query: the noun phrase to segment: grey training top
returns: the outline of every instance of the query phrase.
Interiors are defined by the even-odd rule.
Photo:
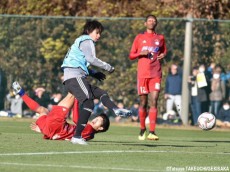
[[[111,70],[112,67],[108,64],[109,63],[104,62],[96,57],[95,46],[92,40],[86,40],[81,43],[79,49],[84,53],[86,61],[91,64],[91,65],[96,66],[103,69],[107,71]],[[87,74],[84,70],[79,67],[80,68],[71,68],[65,67],[64,70],[64,81],[65,81],[72,78],[81,77],[86,77],[87,75]]]

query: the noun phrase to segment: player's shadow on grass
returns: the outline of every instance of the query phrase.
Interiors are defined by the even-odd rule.
[[[200,146],[183,145],[160,145],[146,144],[123,144],[121,145],[130,146],[137,146],[152,147],[173,147],[177,148],[178,146],[178,148],[193,147],[202,147]],[[204,147],[206,147],[205,145]]]
[[[208,143],[230,143],[230,140],[218,140],[214,141],[213,139],[213,141],[209,140],[195,140],[190,142],[198,142],[203,143],[201,142]]]
[[[153,143],[155,142],[149,143],[136,143],[130,142],[114,141],[94,141],[92,142],[99,143],[99,145],[117,145],[132,146],[136,146],[151,147],[208,147],[206,146],[200,146],[184,145],[171,145],[173,144],[166,145],[160,144],[162,145],[156,144]],[[212,146],[207,146],[210,147]]]

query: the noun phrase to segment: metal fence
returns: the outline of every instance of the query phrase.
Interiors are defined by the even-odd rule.
[[[62,72],[60,68],[61,63],[69,47],[77,37],[81,34],[82,28],[86,20],[92,19],[96,19],[103,23],[105,29],[100,40],[96,45],[98,57],[110,63],[115,66],[116,72],[115,76],[108,76],[108,80],[101,85],[106,89],[110,89],[111,95],[119,95],[113,99],[122,99],[127,106],[131,105],[136,97],[136,70],[135,72],[136,62],[129,60],[128,55],[135,36],[139,33],[145,31],[144,22],[144,18],[94,18],[88,17],[34,16],[8,15],[0,15],[0,68],[5,72],[7,80],[6,92],[9,88],[13,80],[19,80],[28,89],[32,89],[34,85],[43,85],[52,92],[56,89],[56,85],[61,82],[59,78]],[[192,49],[192,66],[202,63],[209,64],[210,62],[221,63],[226,70],[229,70],[229,56],[230,52],[229,48],[230,40],[230,20],[220,20],[192,19],[193,26]],[[157,32],[165,35],[168,52],[166,59],[162,62],[163,70],[163,82],[168,72],[169,63],[176,62],[183,67],[185,28],[186,19],[182,18],[158,18]],[[162,95],[160,101],[160,111],[164,111],[164,100]],[[2,92],[1,99],[5,96]],[[161,88],[164,89],[164,81]]]

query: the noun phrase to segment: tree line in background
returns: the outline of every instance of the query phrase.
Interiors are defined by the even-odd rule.
[[[38,1],[26,0],[0,0],[0,14],[12,14],[33,15],[72,16],[111,17],[142,17],[147,15],[153,13],[159,17],[182,17],[186,16],[189,12],[193,13],[194,18],[221,19],[229,19],[230,15],[229,12],[230,2],[227,0],[166,0],[83,0],[42,0]]]
[[[230,4],[228,0],[215,0],[211,1],[207,0],[185,0],[182,2],[179,0],[158,0],[154,1],[142,0],[88,0],[84,1],[78,0],[42,0],[38,1],[22,0],[0,0],[0,14],[8,14],[37,15],[34,17],[0,16],[0,67],[7,74],[8,84],[8,89],[12,80],[18,80],[26,89],[30,90],[37,86],[44,85],[50,92],[54,92],[61,81],[60,77],[62,73],[60,66],[65,55],[69,47],[81,33],[86,18],[39,17],[40,15],[47,16],[114,17],[144,17],[149,14],[155,14],[159,19],[159,24],[156,31],[165,35],[168,52],[166,59],[162,61],[163,65],[163,76],[167,76],[169,64],[174,63],[183,64],[184,39],[185,21],[181,19],[175,20],[161,20],[161,18],[172,17],[177,17],[181,18],[186,17],[187,13],[192,13],[194,18],[221,19],[229,19],[230,16],[229,9]],[[126,106],[130,106],[137,97],[136,92],[136,61],[130,61],[128,55],[134,38],[139,32],[144,31],[144,19],[135,20],[127,19],[108,19],[98,18],[99,21],[103,23],[105,30],[100,41],[96,44],[97,52],[97,56],[115,66],[116,71],[112,75],[107,74],[107,79],[100,85],[111,94],[116,101],[123,100]],[[192,60],[193,66],[199,63],[209,64],[211,62],[221,63],[226,69],[229,62],[229,56],[230,52],[229,45],[229,27],[230,23],[213,21],[197,21],[196,19],[193,23],[193,41]]]

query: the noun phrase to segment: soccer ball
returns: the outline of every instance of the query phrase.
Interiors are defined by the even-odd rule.
[[[215,117],[212,113],[206,112],[202,113],[198,118],[198,126],[203,130],[210,130],[214,128],[215,127],[216,119]]]

